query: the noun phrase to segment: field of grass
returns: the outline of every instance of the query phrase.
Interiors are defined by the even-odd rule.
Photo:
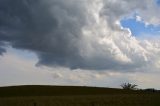
[[[22,86],[18,87],[6,87],[0,88],[0,106],[160,106],[160,93],[156,93],[140,91],[133,91],[117,89],[105,88],[85,87],[71,87],[59,86]]]

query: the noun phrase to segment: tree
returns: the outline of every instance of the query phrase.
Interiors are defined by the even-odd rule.
[[[123,89],[132,90],[136,90],[137,88],[135,87],[139,86],[134,84],[128,83],[124,83],[120,85]]]

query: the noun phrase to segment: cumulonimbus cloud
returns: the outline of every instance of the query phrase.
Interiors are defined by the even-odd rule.
[[[0,3],[0,24],[0,45],[0,54],[6,50],[1,49],[3,43],[6,42],[14,48],[30,50],[36,53],[39,59],[38,65],[57,66],[68,67],[72,69],[82,68],[80,69],[99,70],[135,70],[151,65],[152,67],[159,66],[159,60],[160,48],[152,43],[148,41],[143,42],[138,40],[133,36],[129,29],[123,28],[120,24],[120,20],[125,17],[132,17],[132,15],[136,13],[142,17],[146,23],[157,25],[160,23],[159,16],[154,12],[160,9],[156,4],[154,0],[135,0],[133,1],[123,0],[120,1],[116,0],[52,0],[1,0]],[[148,11],[152,16],[145,15]]]

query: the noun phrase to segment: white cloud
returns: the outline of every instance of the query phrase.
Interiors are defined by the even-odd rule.
[[[140,16],[139,16],[136,16],[136,21],[140,21],[141,23],[142,19]]]
[[[82,50],[82,57],[84,57],[88,60],[97,61],[104,66],[106,65],[106,66],[110,63],[112,63],[112,67],[115,67],[121,70],[121,66],[123,70],[132,71],[140,71],[145,67],[153,67],[153,70],[156,69],[155,64],[159,59],[159,53],[160,48],[155,46],[153,43],[148,40],[149,44],[143,42],[134,37],[133,36],[129,29],[125,29],[119,24],[121,19],[130,15],[130,16],[134,14],[136,11],[144,20],[144,21],[150,23],[148,24],[158,25],[154,23],[156,22],[151,21],[152,19],[147,18],[146,20],[143,13],[148,11],[150,15],[151,10],[149,9],[152,9],[152,11],[158,11],[158,7],[153,3],[155,2],[151,0],[145,1],[147,0],[142,0],[140,4],[138,0],[131,1],[123,0],[120,3],[119,1],[107,0],[103,1],[103,6],[101,0],[98,1],[101,3],[97,3],[94,1],[89,4],[88,15],[86,16],[90,18],[93,20],[88,20],[88,25],[83,28],[83,45],[80,45]],[[159,16],[155,14],[157,19],[158,19]]]

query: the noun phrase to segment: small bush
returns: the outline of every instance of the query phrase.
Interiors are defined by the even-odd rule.
[[[139,86],[134,84],[128,83],[124,83],[120,85],[123,89],[132,90],[136,90],[137,88],[135,87]]]

